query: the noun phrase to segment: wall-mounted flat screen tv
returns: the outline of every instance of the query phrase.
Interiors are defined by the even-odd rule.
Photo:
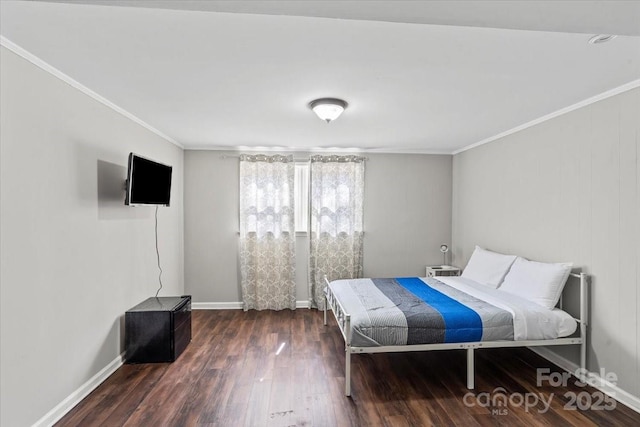
[[[128,169],[126,191],[125,205],[131,206],[144,205],[152,205],[169,206],[171,189],[172,167],[167,165],[156,162],[130,152],[128,163]]]

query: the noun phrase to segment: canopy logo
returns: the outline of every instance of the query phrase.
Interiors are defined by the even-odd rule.
[[[562,400],[564,410],[613,410],[617,406],[614,394],[609,395],[597,390],[592,392],[585,390],[578,392],[570,390],[560,394],[541,392],[529,392],[523,393],[517,392],[509,393],[502,387],[497,387],[491,392],[481,392],[477,394],[469,392],[464,395],[463,402],[467,407],[481,407],[490,409],[492,415],[504,416],[509,414],[509,408],[524,408],[525,412],[530,412],[534,410],[541,414],[547,413],[553,401],[556,396]],[[538,368],[536,386],[541,387],[547,386],[566,388],[572,386],[583,388],[588,386],[595,387],[601,387],[607,385],[615,385],[617,381],[617,374],[600,369],[600,376],[583,369],[577,369],[574,374],[567,372],[551,372],[549,368]],[[573,382],[569,382],[571,378],[575,378]]]
[[[537,412],[543,414],[549,410],[552,401],[554,397],[553,393],[547,396],[542,393],[532,393],[534,392],[520,393],[516,392],[508,394],[505,389],[501,387],[497,387],[491,392],[483,392],[476,394],[472,392],[466,393],[463,398],[463,403],[468,407],[472,407],[477,406],[485,408],[491,408],[491,415],[508,415],[508,407],[516,408],[523,407],[527,413],[534,408],[537,408]]]

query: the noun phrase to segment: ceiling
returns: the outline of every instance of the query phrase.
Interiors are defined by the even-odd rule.
[[[0,29],[3,45],[33,55],[187,149],[210,149],[451,153],[504,134],[563,109],[623,86],[640,87],[640,1],[629,1],[247,1],[144,1],[0,1]],[[327,125],[309,110],[308,102],[321,97],[339,97],[350,103],[341,118]],[[595,34],[618,34],[612,42],[593,45],[587,42]]]

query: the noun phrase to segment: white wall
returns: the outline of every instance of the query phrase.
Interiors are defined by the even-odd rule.
[[[451,234],[452,156],[444,155],[414,155],[389,154],[387,155],[368,155],[369,159],[366,164],[365,177],[364,228],[364,277],[374,277],[425,276],[425,265],[442,265],[443,258],[439,249],[441,244],[451,244]]]
[[[634,89],[569,113],[488,144],[454,155],[453,170],[453,238],[456,264],[465,265],[476,244],[501,252],[518,254],[536,260],[554,262],[572,261],[592,276],[588,357],[588,369],[598,372],[600,368],[617,374],[619,387],[640,399],[640,232],[640,89]],[[556,352],[577,363],[577,351],[557,348]]]
[[[442,258],[439,248],[442,243],[451,243],[451,156],[427,155],[369,154],[365,167],[364,242],[364,276],[424,276],[426,264],[442,264]],[[185,151],[185,292],[192,294],[195,302],[206,303],[241,302],[238,262],[238,178],[239,162],[237,158],[221,158],[225,153],[214,151]],[[297,237],[297,301],[308,301],[307,276],[308,241],[306,237]],[[308,154],[297,153],[296,158],[308,158]]]
[[[117,358],[123,350],[123,315],[127,309],[155,293],[158,284],[154,234],[154,212],[152,207],[129,208],[123,205],[128,152],[132,151],[173,166],[172,206],[159,211],[159,242],[165,287],[160,295],[183,294],[183,150],[175,146],[2,47],[1,52],[1,184],[0,188],[1,274],[1,426],[25,426],[34,423],[99,371]]]

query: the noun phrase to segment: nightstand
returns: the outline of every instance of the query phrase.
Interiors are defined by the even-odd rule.
[[[452,266],[444,265],[438,266],[426,266],[426,277],[451,276],[459,276],[461,272],[460,268]]]
[[[178,297],[151,297],[129,310],[125,314],[125,337],[126,363],[137,363],[174,362],[191,341],[192,334],[191,321],[191,296],[186,295]]]

